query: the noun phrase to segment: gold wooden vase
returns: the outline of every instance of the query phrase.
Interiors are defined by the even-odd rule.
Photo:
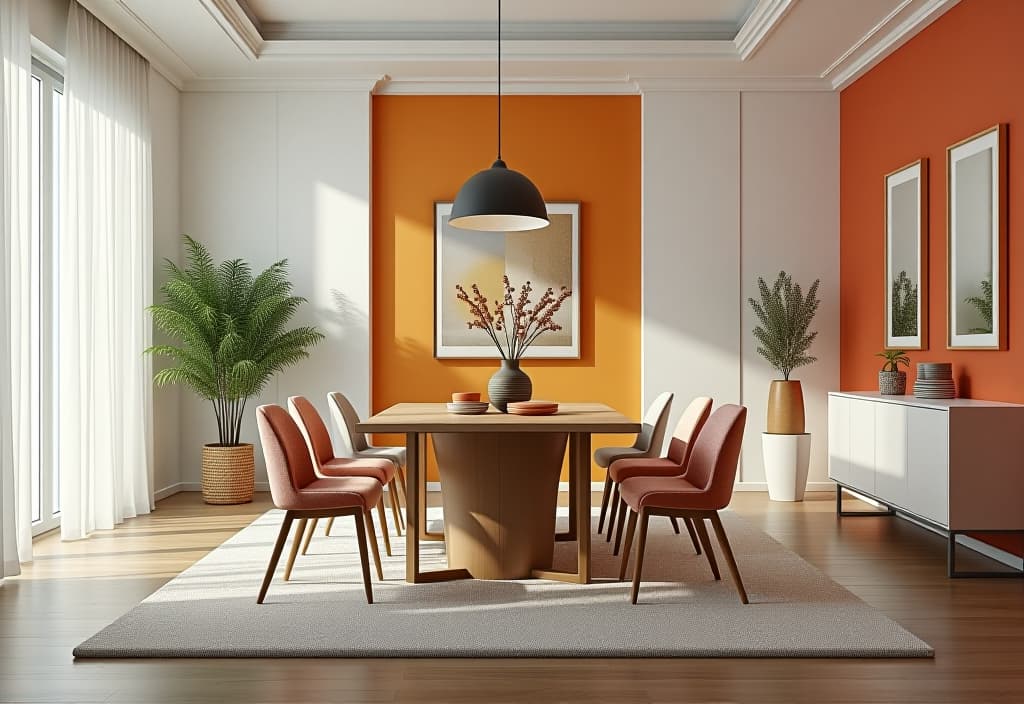
[[[795,380],[774,380],[771,384],[767,412],[767,433],[793,435],[805,433],[805,420],[802,390],[800,382]]]
[[[246,443],[237,445],[208,444],[203,446],[202,461],[202,494],[204,502],[211,504],[240,504],[252,501],[254,488],[254,449],[252,444]]]

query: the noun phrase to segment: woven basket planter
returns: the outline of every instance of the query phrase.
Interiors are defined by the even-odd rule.
[[[224,446],[217,444],[204,444],[202,458],[202,493],[204,502],[211,504],[240,504],[252,501],[254,488],[254,449],[252,444],[247,443],[234,446]]]
[[[906,394],[907,376],[906,372],[880,371],[878,375],[879,389],[880,394],[885,395],[902,395]]]

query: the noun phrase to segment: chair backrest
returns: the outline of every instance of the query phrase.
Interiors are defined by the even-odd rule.
[[[686,480],[707,494],[712,508],[725,508],[731,499],[743,436],[747,409],[740,405],[728,404],[720,407],[710,416],[694,442],[687,467]]]
[[[356,431],[356,426],[359,421],[359,416],[352,404],[342,392],[330,392],[328,396],[329,409],[343,446],[343,457],[353,457],[359,452],[365,451],[369,446],[365,434]]]
[[[668,458],[685,469],[693,443],[709,417],[713,401],[708,397],[695,397],[684,411],[678,422],[669,443]]]
[[[288,406],[292,417],[298,425],[307,444],[316,468],[334,458],[333,447],[329,432],[319,413],[309,400],[301,396],[291,396],[288,400]]]
[[[642,428],[636,439],[633,448],[644,452],[647,456],[656,457],[660,455],[664,443],[664,439],[673,396],[672,392],[663,392],[652,403],[645,414],[642,423]]]
[[[260,405],[256,410],[257,421],[272,497],[276,506],[283,508],[293,508],[302,505],[297,493],[317,478],[313,466],[307,445],[297,424],[281,406],[274,404]]]

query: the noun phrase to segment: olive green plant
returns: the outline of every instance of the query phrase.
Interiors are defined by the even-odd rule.
[[[900,364],[909,367],[910,359],[905,350],[897,349],[885,350],[874,355],[886,359],[881,371],[886,372],[898,372]]]
[[[817,331],[809,332],[809,327],[819,306],[817,295],[820,280],[815,280],[804,295],[800,285],[793,283],[791,275],[782,270],[770,288],[762,277],[758,278],[760,302],[751,297],[748,301],[760,324],[754,328],[753,333],[759,344],[757,351],[788,381],[793,369],[811,364],[818,359],[807,354],[817,335]]]
[[[971,334],[988,334],[993,332],[993,287],[991,278],[985,278],[980,283],[980,287],[982,292],[980,296],[971,296],[964,299],[966,303],[973,305],[984,322],[984,326],[972,328],[969,332]]]
[[[287,260],[278,261],[254,277],[248,263],[236,258],[216,264],[206,248],[191,237],[184,236],[187,266],[181,267],[165,259],[167,279],[161,288],[163,302],[149,308],[156,326],[179,344],[154,344],[145,353],[172,358],[176,364],[156,372],[154,379],[155,385],[182,384],[212,403],[217,421],[219,445],[238,446],[246,402],[262,391],[277,372],[309,356],[308,349],[325,337],[317,328],[306,326],[286,329],[287,323],[306,299],[291,294],[292,286],[287,277]]]
[[[918,334],[918,286],[911,281],[905,270],[899,272],[892,284],[891,299],[891,315],[892,337],[914,336]]]

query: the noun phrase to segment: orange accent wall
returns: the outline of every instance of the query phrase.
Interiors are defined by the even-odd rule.
[[[522,367],[533,379],[535,397],[563,401],[601,401],[633,417],[640,417],[641,213],[641,104],[638,96],[506,96],[503,103],[503,156],[511,168],[527,173],[548,201],[580,201],[581,360],[525,360]],[[499,365],[493,360],[439,360],[433,358],[433,202],[451,200],[467,177],[491,164],[495,153],[495,98],[491,96],[374,96],[373,101],[372,249],[373,269],[371,312],[372,364],[372,407],[375,412],[401,401],[448,401],[453,390],[480,390],[486,396],[486,382]],[[631,436],[594,436],[593,445],[631,443]],[[431,451],[429,477],[437,477]],[[405,442],[392,436],[384,441]]]
[[[872,355],[883,347],[884,279],[884,174],[923,156],[929,159],[929,350],[910,352],[912,363],[907,382],[912,385],[917,361],[952,360],[961,396],[1024,403],[1024,245],[1024,219],[1017,214],[1024,211],[1024,92],[1021,88],[1021,69],[1024,65],[1024,3],[1019,0],[964,0],[841,93],[841,322],[841,388],[845,390],[876,389],[880,360]],[[946,202],[946,147],[997,123],[1008,123],[1009,167],[1009,335],[1007,351],[951,351],[946,349]],[[1021,552],[1022,544],[1002,539],[999,544]]]

